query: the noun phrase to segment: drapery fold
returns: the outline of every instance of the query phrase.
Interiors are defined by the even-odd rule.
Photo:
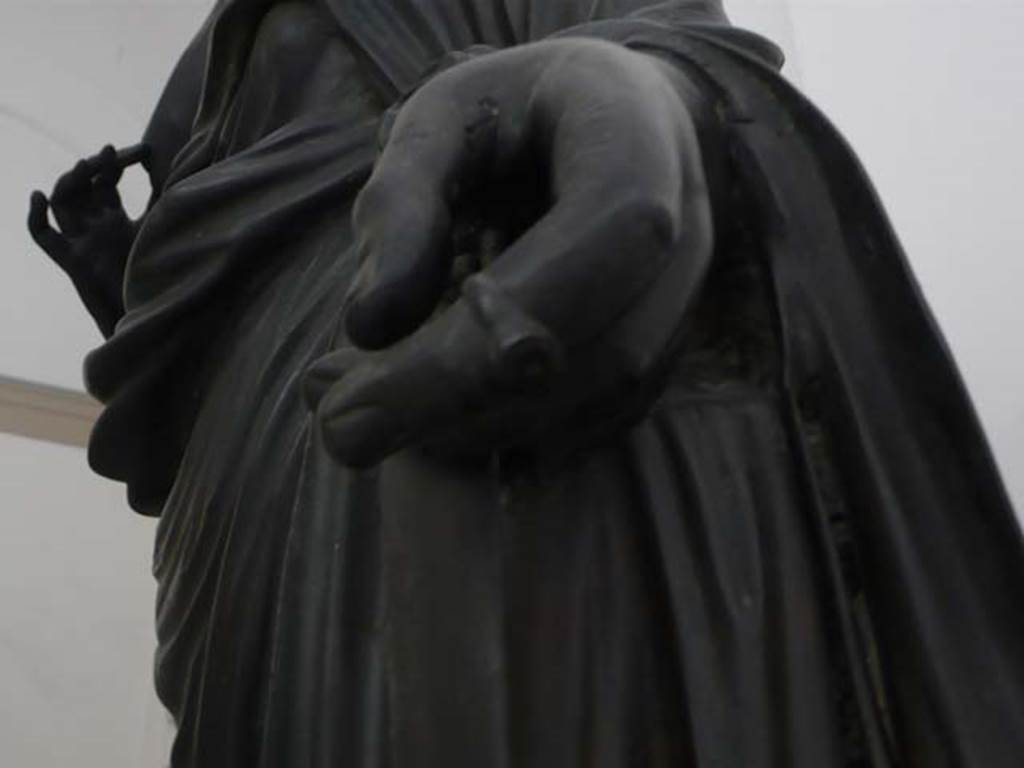
[[[597,743],[615,767],[642,753],[647,765],[838,766],[851,754],[872,764],[1014,768],[1024,753],[1024,617],[1018,605],[1024,570],[1021,534],[964,387],[874,192],[854,155],[828,121],[777,73],[782,57],[772,44],[728,25],[718,3],[516,0],[326,0],[324,10],[355,63],[346,71],[354,89],[317,97],[271,133],[238,146],[225,139],[245,84],[262,82],[248,55],[274,2],[223,0],[212,15],[208,73],[193,135],[135,245],[126,280],[127,314],[111,340],[86,361],[89,387],[107,406],[90,443],[90,460],[101,473],[128,482],[133,507],[162,515],[157,571],[161,584],[159,689],[181,726],[174,765],[435,765],[454,756],[488,765],[583,765]],[[312,433],[294,384],[303,366],[329,346],[337,334],[336,299],[354,268],[347,218],[352,198],[373,164],[377,117],[443,55],[475,45],[508,46],[554,35],[597,36],[678,61],[715,99],[733,175],[732,197],[749,218],[755,261],[772,309],[762,320],[778,340],[778,376],[770,391],[731,403],[717,391],[694,397],[683,380],[622,442],[554,480],[519,486],[518,517],[510,517],[493,478],[477,477],[446,496],[443,468],[400,456],[367,476],[332,467]],[[827,693],[848,683],[860,747],[841,747]],[[797,662],[806,639],[807,674],[754,662],[755,653]],[[461,672],[446,694],[424,665]],[[458,747],[445,740],[463,717],[474,727]],[[544,642],[560,645],[559,666],[545,664]],[[425,508],[447,525],[436,530],[418,517]],[[617,690],[625,691],[621,708],[600,709]],[[837,664],[847,681],[828,681]]]

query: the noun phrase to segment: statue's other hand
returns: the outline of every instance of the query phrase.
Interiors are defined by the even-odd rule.
[[[518,47],[459,64],[428,82],[401,108],[373,174],[356,203],[353,222],[363,263],[351,293],[345,321],[354,346],[331,353],[314,365],[307,380],[307,397],[317,412],[328,447],[341,463],[368,467],[405,445],[472,438],[484,448],[535,440],[568,428],[563,420],[609,410],[644,382],[664,357],[709,260],[712,240],[710,207],[693,118],[671,67],[659,60],[610,43],[570,38]],[[540,197],[544,203],[533,220],[517,226],[493,258],[481,258],[481,269],[463,281],[457,300],[445,305],[458,249],[451,244],[467,211],[484,211],[481,229],[503,225],[491,215],[526,208]],[[521,199],[523,186],[508,181],[526,176],[541,180],[530,201]]]
[[[122,293],[125,264],[139,227],[125,212],[117,187],[125,169],[134,164],[147,162],[148,150],[144,144],[118,152],[111,146],[104,147],[97,155],[81,161],[58,179],[49,199],[39,190],[31,195],[28,227],[33,239],[71,279],[83,302],[104,335],[109,338],[124,311]],[[57,228],[50,225],[48,211],[53,213]]]

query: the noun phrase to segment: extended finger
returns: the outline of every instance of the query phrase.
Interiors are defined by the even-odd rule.
[[[94,175],[104,172],[108,173],[121,172],[135,164],[142,164],[145,168],[151,156],[151,149],[148,144],[140,143],[116,150],[112,145],[106,145],[96,154],[83,161]]]
[[[69,246],[67,240],[52,228],[49,222],[48,215],[49,205],[46,197],[41,191],[33,191],[30,200],[30,208],[28,218],[28,229],[34,241],[62,268],[66,267]]]
[[[152,157],[151,147],[145,143],[139,143],[116,151],[116,157],[118,165],[123,169],[136,164],[142,164],[144,168],[148,170]]]
[[[526,441],[550,426],[551,407],[575,389],[560,377],[564,370],[562,349],[546,330],[512,306],[483,278],[474,279],[464,298],[393,347],[372,353],[350,347],[328,354],[309,367],[303,385],[307,403],[316,413],[326,447],[336,459],[352,467],[368,467],[406,446],[442,443],[446,450],[478,452],[500,443]]]
[[[92,188],[95,201],[102,207],[110,209],[120,209],[122,204],[117,187],[126,166],[122,164],[117,151],[111,145],[107,145],[96,157],[86,161],[94,171],[92,183]]]
[[[333,456],[343,463],[355,467],[369,467],[398,450],[459,424],[467,415],[480,410],[487,404],[481,399],[488,360],[486,337],[464,306],[458,305],[390,349],[375,352],[347,349],[329,354],[310,367],[303,385],[308,406],[315,408],[326,446]]]
[[[396,376],[394,365],[374,363],[372,359],[376,353],[345,349],[327,356],[316,362],[308,371],[304,383],[304,393],[307,403],[314,411],[328,451],[345,465],[357,468],[368,468],[405,445],[410,438],[404,411],[384,404],[391,398],[384,395],[380,382],[392,379]],[[367,395],[369,389],[377,390],[372,398]]]

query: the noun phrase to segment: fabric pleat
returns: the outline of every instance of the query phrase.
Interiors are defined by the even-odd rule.
[[[153,561],[158,584],[156,686],[177,724],[173,768],[434,768],[445,765],[497,768],[886,768],[891,765],[1016,768],[1024,751],[1024,619],[1015,602],[1024,571],[1020,534],[964,389],[868,181],[834,128],[777,74],[782,55],[771,43],[729,25],[718,2],[620,0],[220,0],[204,28],[208,68],[191,141],[178,156],[165,192],[148,214],[125,275],[127,316],[86,364],[89,389],[107,405],[90,442],[90,461],[100,473],[127,483],[134,508],[160,517]],[[674,61],[713,99],[733,177],[736,232],[723,233],[663,393],[636,424],[565,456],[461,465],[407,449],[371,471],[353,472],[331,462],[301,396],[301,375],[314,360],[344,341],[339,314],[359,260],[349,214],[375,159],[379,118],[447,55],[479,46],[505,47],[560,35],[599,37]]]

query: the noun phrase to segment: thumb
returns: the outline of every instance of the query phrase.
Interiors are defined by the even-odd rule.
[[[346,329],[352,342],[365,349],[381,349],[408,335],[428,318],[444,292],[450,268],[447,238],[450,225],[450,216],[446,203],[429,190],[411,191],[413,179],[399,187],[389,181],[372,180],[358,199],[355,210],[356,239],[361,265],[346,298]]]
[[[414,95],[399,113],[376,168],[356,201],[353,214],[357,245],[362,264],[348,296],[346,324],[351,341],[367,349],[381,349],[412,333],[431,315],[448,286],[453,254],[450,239],[453,221],[452,206],[480,172],[482,159],[493,149],[498,118],[496,106],[487,100],[469,99],[449,88],[426,88]]]

